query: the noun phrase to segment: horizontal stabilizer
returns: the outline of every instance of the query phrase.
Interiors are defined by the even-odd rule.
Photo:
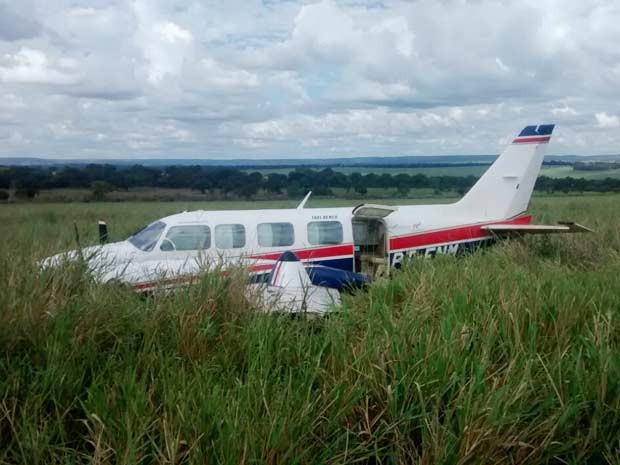
[[[563,222],[556,225],[547,225],[525,224],[521,225],[517,224],[495,224],[482,226],[481,229],[486,230],[498,235],[537,234],[564,233],[593,232],[593,230],[577,223],[569,222]]]

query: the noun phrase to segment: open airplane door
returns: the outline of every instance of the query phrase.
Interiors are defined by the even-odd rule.
[[[363,273],[373,278],[389,275],[389,244],[388,231],[384,219],[398,209],[397,207],[373,204],[363,204],[354,208],[352,221],[355,258],[355,271]]]

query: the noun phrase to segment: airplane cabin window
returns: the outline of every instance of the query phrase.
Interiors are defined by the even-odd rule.
[[[128,238],[128,241],[137,248],[143,251],[151,251],[156,244],[166,226],[166,224],[160,221],[157,221],[147,226],[135,234]]]
[[[246,242],[245,227],[240,224],[224,224],[222,225],[217,225],[214,230],[215,242],[215,246],[220,249],[244,248]]]
[[[307,226],[308,242],[312,245],[330,245],[341,244],[343,240],[343,229],[342,224],[338,221],[315,221],[313,222],[309,222]]]
[[[165,251],[187,251],[208,249],[210,246],[211,238],[210,227],[203,225],[183,225],[171,227],[168,231],[160,246],[160,250]]]
[[[280,247],[289,246],[294,243],[294,229],[292,223],[263,223],[258,225],[257,229],[258,241],[259,246],[264,247]]]

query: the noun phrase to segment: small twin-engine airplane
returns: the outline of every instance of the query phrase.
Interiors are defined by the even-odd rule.
[[[350,284],[360,285],[379,275],[387,275],[410,255],[457,254],[495,243],[499,239],[516,235],[590,231],[579,224],[536,225],[526,212],[554,125],[526,126],[462,199],[450,204],[399,206],[363,204],[353,208],[303,208],[310,194],[294,209],[183,212],[157,220],[124,241],[87,248],[84,254],[95,255],[89,265],[99,281],[122,281],[141,291],[190,282],[201,272],[217,264],[240,264],[247,268],[254,281],[266,281],[272,293],[277,289],[295,288],[299,295],[304,285],[340,289]],[[76,251],[48,258],[44,263],[49,265],[75,255]],[[294,309],[308,308],[303,299],[298,299]],[[277,275],[282,269],[288,270],[286,278]],[[99,231],[107,235],[106,225],[102,224]]]

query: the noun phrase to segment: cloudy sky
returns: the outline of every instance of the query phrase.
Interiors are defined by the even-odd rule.
[[[516,1],[480,0],[346,1],[204,0],[0,0],[0,155],[81,158],[178,157],[223,158],[312,157],[495,153],[526,124],[555,122],[558,126],[549,151],[555,154],[589,154],[620,153],[620,8],[619,0],[528,0]]]

